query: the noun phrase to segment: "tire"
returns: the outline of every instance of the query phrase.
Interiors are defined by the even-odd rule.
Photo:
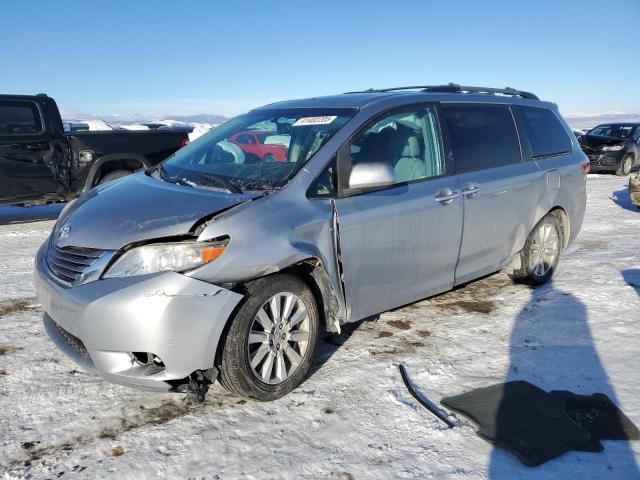
[[[303,381],[310,367],[319,336],[320,324],[318,310],[314,296],[308,286],[297,277],[287,274],[277,274],[250,282],[245,285],[246,293],[245,300],[231,318],[220,359],[220,382],[232,394],[261,401],[272,401],[284,396],[295,388]],[[277,304],[281,312],[288,310],[287,319],[270,324],[264,319],[280,318],[271,307],[273,301]],[[288,322],[298,321],[288,332]],[[267,325],[273,327],[270,334]],[[301,341],[291,340],[294,336]],[[300,319],[306,311],[306,318]],[[292,306],[287,308],[288,301]]]
[[[520,252],[520,267],[509,274],[513,281],[535,286],[540,285],[550,280],[554,273],[557,266],[562,248],[563,240],[562,234],[558,220],[555,215],[549,214],[543,217],[530,233],[525,243],[524,247]],[[541,251],[540,244],[542,243],[543,249],[546,244],[545,254],[537,253]],[[553,255],[550,254],[555,251]]]
[[[271,154],[267,154],[263,157],[263,161],[266,162],[271,163],[276,161],[275,156]]]
[[[616,175],[621,176],[626,176],[630,174],[632,169],[634,165],[633,155],[629,154],[624,157],[619,166],[616,172]]]
[[[105,175],[99,180],[98,185],[103,184],[131,174],[132,172],[125,170],[116,170],[111,172],[110,172]]]

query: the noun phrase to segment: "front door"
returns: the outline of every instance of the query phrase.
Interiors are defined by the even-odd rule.
[[[40,110],[35,102],[12,100],[0,100],[0,203],[12,203],[28,199],[38,198],[48,194],[57,192],[59,185],[56,179],[53,156],[58,152],[51,152],[50,139],[45,130]]]
[[[449,289],[453,286],[455,265],[457,260],[462,228],[462,198],[458,190],[456,178],[450,175],[445,157],[435,107],[422,105],[390,112],[362,130],[348,146],[349,150],[343,157],[349,158],[352,165],[370,162],[386,162],[394,169],[396,179],[393,185],[374,191],[341,194],[335,201],[338,220],[340,253],[349,321],[356,321]]]

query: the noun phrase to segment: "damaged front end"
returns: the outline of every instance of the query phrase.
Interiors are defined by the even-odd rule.
[[[214,364],[215,352],[227,320],[242,298],[239,293],[173,272],[167,272],[123,278],[104,279],[70,288],[56,281],[46,264],[43,246],[36,259],[35,274],[37,295],[45,311],[44,323],[48,333],[56,344],[72,359],[88,370],[93,370],[106,379],[116,383],[149,390],[181,391],[184,384],[205,384],[215,379]]]

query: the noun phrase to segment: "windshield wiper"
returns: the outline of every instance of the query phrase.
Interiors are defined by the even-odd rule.
[[[198,177],[204,179],[209,183],[214,182],[223,187],[223,189],[230,193],[242,194],[244,192],[239,187],[222,177],[216,175],[199,172],[197,172]],[[194,188],[198,185],[196,182],[187,180],[186,178],[174,177],[167,174],[162,165],[159,165],[156,171],[158,172],[162,180],[169,182]]]
[[[216,182],[221,185],[230,193],[242,194],[244,192],[240,188],[231,182],[227,180],[223,177],[217,175],[200,172],[197,172],[199,176],[208,180]]]

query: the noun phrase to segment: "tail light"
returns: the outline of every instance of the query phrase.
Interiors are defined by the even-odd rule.
[[[580,165],[582,174],[585,175],[586,175],[589,173],[590,169],[590,162],[586,161],[588,162],[585,162]]]
[[[184,138],[183,138],[180,143],[180,148],[182,148],[186,146],[189,142],[189,141],[188,137]]]

